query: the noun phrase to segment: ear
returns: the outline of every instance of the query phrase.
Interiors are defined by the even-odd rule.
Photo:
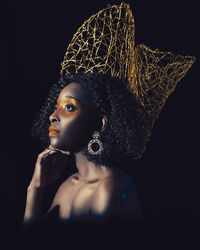
[[[106,128],[107,124],[107,119],[105,115],[103,115],[102,120],[102,125],[100,131],[101,132]]]

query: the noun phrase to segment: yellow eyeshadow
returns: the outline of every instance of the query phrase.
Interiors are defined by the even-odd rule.
[[[69,98],[67,98],[62,101],[58,101],[58,105],[59,104],[62,106],[68,103],[70,103],[75,104],[73,105],[79,108],[80,107],[78,103],[75,99]]]

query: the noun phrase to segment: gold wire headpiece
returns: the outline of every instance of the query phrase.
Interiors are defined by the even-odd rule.
[[[60,74],[96,72],[109,73],[114,77],[125,80],[127,80],[129,89],[136,99],[144,108],[148,112],[152,126],[156,120],[169,95],[174,91],[177,84],[185,75],[195,61],[195,57],[187,56],[175,56],[170,52],[162,52],[157,49],[153,50],[143,44],[135,46],[135,27],[134,20],[130,6],[124,2],[119,5],[109,6],[93,15],[87,20],[83,24],[74,35],[69,45],[65,54],[64,60],[61,64],[62,68]]]

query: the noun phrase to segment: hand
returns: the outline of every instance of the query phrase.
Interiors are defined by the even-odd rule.
[[[56,181],[59,177],[64,167],[67,163],[68,162],[70,153],[65,151],[64,153],[61,151],[56,150],[51,147],[49,147],[39,154],[36,162],[35,167],[34,173],[31,181],[30,186],[38,188],[45,188],[49,185]]]

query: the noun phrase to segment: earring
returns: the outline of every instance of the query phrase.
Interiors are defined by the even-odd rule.
[[[93,134],[92,138],[93,136],[93,138],[88,144],[88,150],[90,154],[94,155],[98,155],[102,153],[103,149],[103,145],[99,138],[100,138],[100,133],[97,131],[96,130]],[[95,148],[96,150],[93,149]]]

